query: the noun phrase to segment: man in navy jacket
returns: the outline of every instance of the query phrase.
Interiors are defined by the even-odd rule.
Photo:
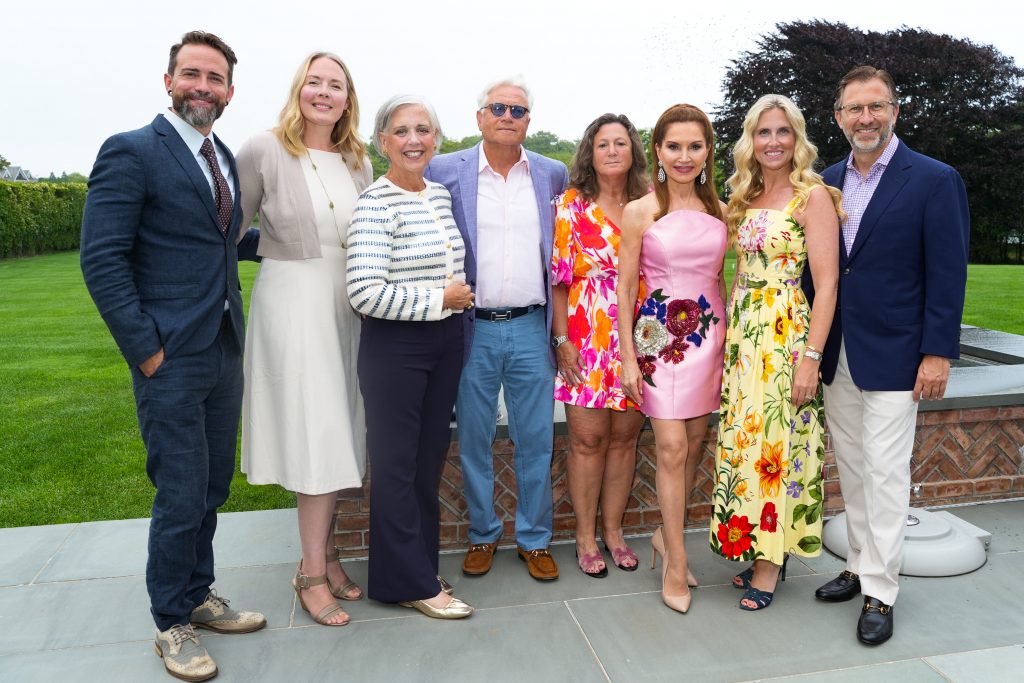
[[[824,181],[844,191],[843,206],[848,216],[841,229],[838,304],[821,367],[827,420],[832,436],[846,510],[850,550],[845,571],[816,591],[816,598],[831,602],[846,601],[862,593],[865,599],[856,630],[860,641],[871,646],[887,641],[893,633],[893,616],[909,502],[910,470],[919,399],[939,400],[945,393],[951,360],[959,356],[959,331],[965,292],[970,220],[964,184],[957,172],[947,165],[911,150],[892,133],[899,113],[895,83],[886,71],[863,65],[850,71],[838,84],[834,117],[853,149],[848,159],[825,170]]]
[[[131,370],[140,428],[147,452],[147,472],[156,489],[150,527],[146,576],[152,614],[157,625],[156,648],[171,676],[194,681],[215,677],[218,669],[193,632],[193,626],[229,633],[253,632],[267,624],[262,614],[234,610],[210,588],[214,580],[213,540],[219,507],[227,499],[234,468],[243,379],[241,359],[244,329],[237,263],[240,254],[254,259],[258,233],[242,227],[238,182],[233,155],[212,132],[212,126],[233,96],[232,75],[236,55],[218,36],[194,30],[172,47],[164,84],[173,105],[143,128],[111,137],[103,144],[91,173],[82,227],[81,264],[86,285]]]

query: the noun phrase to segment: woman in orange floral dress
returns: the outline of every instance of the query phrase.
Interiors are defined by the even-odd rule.
[[[552,265],[552,331],[558,364],[554,398],[564,403],[569,435],[569,449],[566,463],[569,492],[576,517],[576,549],[581,572],[597,579],[607,575],[607,567],[596,542],[596,515],[600,503],[604,544],[618,568],[632,572],[638,565],[636,556],[626,544],[622,532],[622,520],[632,486],[635,464],[635,444],[644,418],[621,391],[616,296],[618,250],[620,235],[619,222],[626,203],[647,193],[646,161],[641,140],[633,124],[623,115],[604,114],[588,126],[573,159],[568,191],[558,198]]]

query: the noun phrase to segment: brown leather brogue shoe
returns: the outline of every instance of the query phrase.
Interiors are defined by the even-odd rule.
[[[518,557],[527,564],[528,571],[533,578],[539,581],[551,581],[557,579],[559,575],[557,564],[549,552],[547,548],[537,549],[530,551],[526,551],[521,547],[517,547]]]
[[[493,543],[479,543],[470,545],[463,562],[463,574],[471,576],[478,576],[483,575],[489,572],[492,565],[494,553],[496,552],[498,544],[497,541]]]

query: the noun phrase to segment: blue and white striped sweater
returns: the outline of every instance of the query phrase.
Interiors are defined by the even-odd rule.
[[[419,193],[404,191],[382,177],[369,186],[358,198],[348,232],[348,251],[346,273],[348,295],[353,308],[368,316],[396,320],[440,320],[452,314],[451,309],[443,309],[443,289],[453,282],[464,280],[465,246],[451,212],[451,198],[444,186],[428,181],[426,189]]]

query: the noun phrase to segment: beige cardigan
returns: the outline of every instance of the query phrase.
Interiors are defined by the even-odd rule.
[[[299,159],[287,152],[273,133],[268,130],[251,138],[239,150],[236,159],[241,191],[241,202],[244,226],[250,225],[256,213],[260,216],[260,238],[257,252],[259,256],[279,260],[298,260],[321,257],[321,252],[312,203]],[[351,174],[357,193],[361,193],[372,181],[372,170],[369,158],[364,156],[360,169],[355,168],[353,158],[344,155],[344,160]],[[343,234],[348,226],[341,226]]]

